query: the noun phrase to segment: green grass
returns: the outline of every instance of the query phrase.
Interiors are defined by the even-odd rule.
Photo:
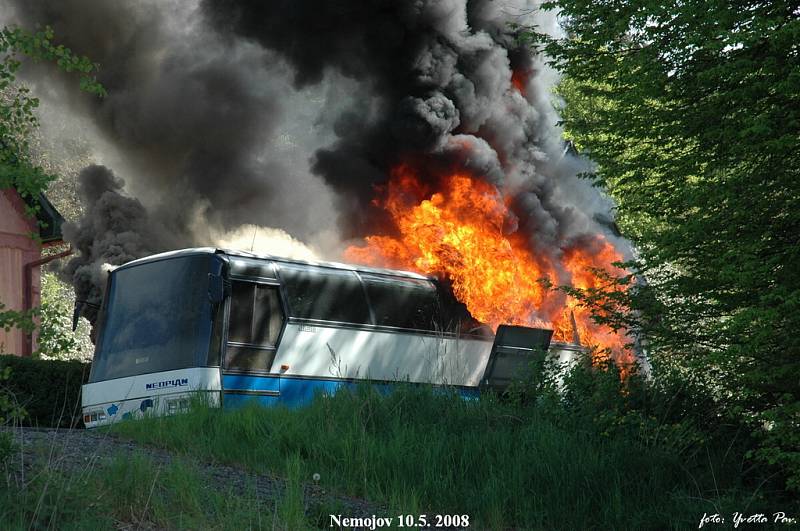
[[[66,473],[41,464],[28,471],[28,481],[24,486],[11,480],[6,468],[6,479],[0,487],[0,521],[3,529],[140,529],[288,529],[292,530],[310,528],[301,511],[297,512],[296,499],[259,500],[253,489],[245,493],[234,493],[223,485],[212,484],[187,458],[164,464],[155,462],[144,453],[116,457],[109,462]],[[284,505],[290,508],[288,512],[283,510]]]
[[[686,462],[683,456],[640,444],[635,438],[603,434],[554,418],[552,411],[536,407],[513,406],[490,398],[470,401],[409,386],[385,397],[364,388],[355,393],[341,392],[333,397],[319,397],[308,407],[299,409],[247,407],[233,412],[195,406],[188,414],[167,418],[150,418],[118,424],[114,431],[138,441],[155,444],[198,459],[239,465],[256,472],[269,471],[310,483],[315,472],[326,489],[368,499],[387,508],[381,516],[403,514],[468,514],[474,528],[581,529],[695,529],[703,513],[767,512],[752,490],[738,482],[736,473],[718,468],[727,466],[709,457]],[[295,499],[279,513],[287,521],[301,516]]]

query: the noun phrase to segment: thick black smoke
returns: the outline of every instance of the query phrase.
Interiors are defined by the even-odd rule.
[[[558,192],[563,180],[574,179],[581,163],[575,159],[565,162],[550,98],[551,83],[540,60],[519,44],[515,27],[532,23],[538,7],[535,2],[478,0],[409,1],[383,0],[323,0],[314,2],[274,1],[203,0],[202,5],[208,19],[231,39],[249,39],[287,59],[294,68],[294,82],[299,87],[320,82],[330,68],[357,80],[367,88],[368,95],[340,116],[334,128],[338,138],[333,145],[316,152],[312,169],[340,193],[346,236],[361,236],[376,226],[384,212],[370,205],[375,185],[386,181],[390,168],[401,162],[422,160],[417,165],[424,178],[434,179],[445,170],[467,171],[494,182],[515,196],[512,204],[521,226],[539,251],[558,249],[571,236],[593,223]],[[512,71],[525,81],[523,93],[512,88]]]
[[[214,220],[232,228],[242,223],[266,221],[259,213],[268,209],[273,199],[272,177],[285,173],[279,166],[259,158],[281,113],[278,95],[259,85],[256,74],[262,70],[265,54],[218,38],[195,21],[191,12],[181,13],[177,5],[136,2],[110,2],[102,0],[59,0],[40,2],[16,1],[16,19],[26,27],[49,25],[53,28],[59,42],[99,63],[98,79],[107,89],[108,97],[98,102],[78,92],[73,79],[63,85],[72,95],[72,103],[91,115],[103,134],[126,153],[142,186],[150,187],[154,193],[182,203],[174,212],[185,217],[185,225],[194,213],[192,206],[205,203]]]
[[[482,124],[480,102],[494,102],[509,86],[509,62],[504,50],[495,44],[488,35],[466,35],[466,1],[431,2],[379,0],[298,2],[286,0],[272,2],[203,0],[203,9],[214,25],[234,38],[250,39],[286,58],[294,68],[294,79],[297,87],[320,82],[328,69],[335,69],[365,85],[369,94],[340,116],[334,128],[338,138],[335,144],[316,153],[313,169],[342,194],[345,209],[343,223],[350,236],[363,235],[381,213],[368,207],[374,192],[373,185],[386,180],[391,167],[422,153],[429,156],[437,152],[441,161],[473,162],[478,173],[497,173],[496,160],[491,154],[485,158],[447,155],[462,150],[447,144],[452,134],[477,131]]]
[[[101,299],[107,268],[165,249],[211,244],[209,235],[248,224],[294,229],[303,238],[302,213],[292,212],[281,195],[288,172],[271,155],[275,125],[283,114],[281,95],[269,81],[273,69],[262,49],[223,38],[207,26],[190,4],[150,2],[108,2],[104,0],[58,0],[35,2],[19,0],[0,10],[0,24],[15,23],[27,28],[52,26],[58,42],[99,63],[98,78],[109,94],[102,101],[80,92],[73,76],[57,73],[51,68],[30,64],[22,71],[39,90],[59,93],[58,105],[68,104],[77,115],[87,116],[97,131],[96,136],[122,154],[124,161],[121,172],[143,197],[141,201],[123,193],[123,181],[114,177],[110,170],[91,165],[80,176],[85,217],[65,230],[65,238],[80,252],[62,272],[62,277],[74,283],[77,299],[96,304]],[[70,133],[79,134],[75,126],[63,128],[66,144]],[[93,321],[92,305],[84,307],[84,315]]]
[[[290,94],[323,84],[333,94],[349,91],[348,97],[330,103],[317,125],[330,128],[332,140],[323,149],[309,150],[303,162],[337,194],[340,234],[346,238],[363,236],[387,225],[384,212],[371,204],[376,189],[399,162],[411,163],[424,179],[436,180],[446,171],[465,171],[494,183],[509,196],[519,230],[529,236],[531,250],[553,257],[588,233],[604,232],[593,214],[608,213],[610,206],[596,191],[576,177],[586,164],[565,152],[551,101],[552,75],[540,58],[518,44],[515,26],[555,27],[552,14],[542,15],[536,2],[525,0],[387,0],[245,1],[223,0],[110,2],[106,0],[14,1],[14,19],[25,27],[52,25],[58,41],[100,63],[99,78],[110,95],[100,102],[77,92],[72,79],[61,87],[78,113],[88,115],[105,140],[125,156],[127,167],[115,170],[132,183],[149,209],[121,193],[121,185],[108,171],[90,167],[84,175],[86,218],[66,234],[82,255],[69,266],[80,295],[95,301],[102,287],[102,264],[118,264],[161,249],[206,243],[195,228],[198,211],[209,224],[227,229],[252,224],[283,228],[304,239],[308,225],[322,225],[312,192],[299,208],[285,199],[300,186],[286,176],[299,171],[278,161],[274,139],[278,122],[303,110],[286,102]],[[275,81],[291,75],[292,85]]]
[[[94,322],[96,311],[102,300],[103,291],[109,266],[122,264],[141,257],[174,248],[189,237],[178,227],[174,227],[150,214],[138,200],[124,195],[123,190],[125,183],[106,167],[98,165],[90,165],[79,174],[79,194],[86,210],[92,214],[85,216],[78,222],[68,222],[63,227],[64,236],[79,253],[67,263],[61,274],[72,281],[78,302],[83,304],[84,315]]]

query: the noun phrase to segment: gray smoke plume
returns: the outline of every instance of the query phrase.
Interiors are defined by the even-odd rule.
[[[586,162],[565,152],[550,94],[555,78],[542,59],[518,43],[516,26],[537,26],[540,30],[557,31],[554,14],[540,12],[537,2],[525,0],[318,0],[313,2],[230,0],[108,2],[104,0],[14,1],[11,19],[25,26],[52,25],[58,41],[100,63],[99,78],[110,95],[98,102],[77,91],[72,79],[57,90],[76,113],[91,117],[99,138],[122,154],[123,168],[115,167],[141,202],[123,195],[121,183],[107,170],[88,168],[83,176],[87,217],[66,233],[82,254],[68,266],[79,290],[91,300],[102,290],[99,268],[170,247],[205,244],[195,227],[199,215],[209,225],[230,229],[244,224],[269,225],[306,240],[337,215],[339,234],[325,233],[330,241],[363,236],[379,229],[392,231],[386,212],[371,203],[376,187],[387,181],[391,168],[402,162],[412,164],[422,178],[434,184],[447,172],[464,171],[492,182],[509,197],[517,228],[529,237],[531,251],[553,257],[588,234],[607,232],[612,204],[576,174],[589,169]],[[52,80],[52,71],[33,80]]]
[[[101,101],[95,101],[78,92],[73,79],[64,84],[73,104],[91,115],[102,133],[127,153],[136,171],[139,188],[148,188],[162,196],[179,197],[185,206],[205,201],[221,223],[233,226],[252,220],[252,212],[270,206],[272,184],[263,174],[282,174],[279,165],[257,160],[261,147],[266,145],[280,111],[279,98],[267,87],[258,86],[265,54],[253,48],[225,42],[216,38],[214,32],[201,33],[202,25],[190,23],[194,14],[179,12],[174,4],[159,9],[157,4],[74,0],[48,2],[17,2],[16,17],[24,26],[51,25],[59,40],[80,54],[85,54],[101,65],[98,78],[108,90],[108,97]]]
[[[67,146],[71,135],[87,135],[98,151],[94,159],[113,164],[118,174],[126,176],[127,188],[107,170],[107,179],[99,179],[100,168],[90,167],[80,176],[85,217],[65,231],[65,238],[81,252],[61,273],[75,285],[78,298],[96,304],[104,288],[104,266],[119,264],[163,249],[210,244],[209,235],[220,235],[246,224],[285,229],[304,239],[326,233],[332,209],[329,191],[307,169],[309,155],[322,143],[310,129],[318,118],[312,110],[325,102],[316,92],[292,94],[286,66],[259,47],[225,38],[206,25],[196,6],[186,2],[108,2],[101,0],[27,1],[10,2],[0,10],[0,24],[16,23],[30,29],[51,25],[58,41],[100,63],[99,79],[108,91],[108,97],[100,101],[79,91],[74,78],[43,65],[29,64],[21,71],[43,101],[43,127],[52,127],[52,117],[62,122],[56,134]],[[276,129],[284,117],[283,108],[294,104],[293,123]],[[310,103],[304,100],[310,95],[320,100]]]
[[[79,194],[86,210],[90,213],[77,222],[66,223],[63,227],[64,236],[78,252],[76,257],[70,260],[60,273],[72,281],[78,302],[84,305],[84,313],[91,323],[95,321],[96,311],[101,302],[109,266],[122,264],[140,257],[174,248],[187,239],[187,235],[182,233],[180,228],[171,227],[156,216],[148,213],[143,205],[137,199],[125,196],[122,191],[126,183],[105,166],[92,165],[85,168],[79,175]]]
[[[535,25],[541,30],[557,31],[553,14],[543,14],[534,1],[453,0],[400,2],[380,0],[297,2],[290,0],[270,1],[202,0],[203,10],[216,28],[233,39],[248,39],[286,59],[294,68],[294,81],[297,88],[322,81],[328,68],[357,79],[369,92],[342,115],[336,125],[337,141],[314,154],[313,169],[344,198],[340,206],[346,236],[361,236],[383,223],[384,211],[370,203],[375,187],[387,181],[389,169],[401,162],[416,161],[422,177],[432,182],[447,170],[465,171],[490,181],[511,197],[519,228],[529,235],[533,251],[552,255],[587,232],[598,233],[604,230],[592,217],[597,211],[608,212],[611,204],[575,175],[588,169],[585,163],[566,153],[550,97],[555,77],[540,58],[518,43],[517,27]],[[519,78],[522,90],[513,87],[512,76]]]

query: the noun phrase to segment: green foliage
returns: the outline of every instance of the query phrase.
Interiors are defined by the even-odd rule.
[[[0,428],[14,424],[24,417],[25,413],[24,409],[19,406],[14,396],[4,391],[3,388],[10,377],[11,371],[10,367],[5,367],[0,372]],[[0,465],[4,465],[16,450],[17,447],[10,432],[3,430],[0,434]]]
[[[26,335],[36,333],[38,348],[34,355],[46,359],[74,359],[87,361],[91,359],[94,347],[89,338],[89,323],[82,319],[76,332],[72,332],[72,307],[74,296],[72,288],[62,282],[52,273],[43,272],[41,282],[41,306],[27,311],[5,310],[5,306],[0,301],[0,328],[9,331],[13,328],[21,329]],[[0,344],[0,354],[5,353],[4,345]]]
[[[22,311],[12,310],[5,310],[5,305],[0,301],[0,328],[7,332],[13,328],[17,328],[27,333],[32,333],[36,326],[35,319],[37,311],[35,310]],[[4,353],[4,345],[0,344],[0,354]]]
[[[640,406],[645,382],[621,395],[619,375],[585,366],[565,381],[568,399],[543,400],[547,392],[521,406],[486,397],[466,401],[456,394],[409,386],[385,396],[367,387],[316,399],[309,407],[298,409],[248,407],[230,412],[195,406],[189,413],[165,418],[149,418],[117,424],[112,431],[144,442],[159,445],[193,458],[235,464],[259,472],[287,473],[308,483],[316,472],[323,488],[363,497],[405,514],[470,514],[471,529],[682,529],[695,527],[704,512],[732,511],[745,506],[762,512],[791,505],[776,497],[761,497],[760,476],[741,474],[739,447],[726,439],[704,444],[704,452],[674,451],[670,444],[680,444],[680,433],[661,434],[656,431],[666,423],[644,421],[652,412]],[[651,434],[639,437],[640,430]]]
[[[29,89],[16,83],[16,74],[21,65],[20,56],[26,56],[36,61],[48,61],[56,64],[58,68],[66,72],[78,72],[82,89],[98,96],[105,96],[105,91],[93,76],[97,66],[88,59],[75,55],[66,47],[53,43],[53,33],[50,28],[34,33],[15,27],[5,27],[0,30],[0,91],[6,96],[0,100],[0,188],[15,187],[23,197],[35,197],[44,190],[53,177],[44,173],[41,169],[30,162],[29,147],[30,132],[38,125],[34,112],[39,103],[38,99],[32,96]]]
[[[37,337],[39,350],[37,354],[45,353],[48,358],[63,359],[69,357],[77,348],[76,338],[69,332],[70,320],[69,315],[61,305],[50,302],[43,302],[39,310],[41,322]]]
[[[20,422],[25,425],[48,427],[72,427],[80,425],[81,420],[80,397],[81,386],[87,381],[89,373],[89,364],[76,361],[41,360],[2,354],[0,358],[0,370],[10,370],[13,377],[3,382],[1,396],[12,396],[16,404],[26,412]]]
[[[188,461],[176,460],[167,463],[159,462],[143,453],[137,452],[129,455],[121,454],[110,460],[93,460],[83,468],[67,471],[57,466],[47,466],[39,462],[23,476],[29,480],[16,483],[4,481],[0,484],[0,518],[4,529],[201,529],[237,530],[244,529],[306,529],[306,522],[293,522],[298,526],[288,526],[272,515],[273,509],[252,490],[243,493],[235,492]],[[43,448],[45,454],[55,453],[58,461],[58,449]]]
[[[94,347],[89,338],[89,322],[82,318],[76,331],[72,332],[72,320],[73,306],[75,295],[72,287],[59,280],[55,274],[44,271],[41,277],[41,306],[39,310],[40,323],[37,334],[38,351],[34,355],[48,359],[91,361]]]
[[[306,524],[303,482],[303,464],[299,455],[289,455],[286,460],[285,478],[286,480],[284,491],[281,503],[278,507],[278,515],[285,524],[288,529],[302,529]]]
[[[514,377],[509,385],[501,394],[500,399],[516,407],[527,407],[534,404],[541,407],[543,411],[549,411],[554,404],[559,404],[562,398],[561,393],[563,386],[563,377],[568,371],[568,362],[560,363],[554,358],[543,352],[536,352],[531,358],[527,366]]]
[[[665,2],[557,0],[544,7],[560,9],[567,37],[552,39],[529,33],[526,37],[545,49],[565,76],[559,91],[566,104],[562,110],[566,132],[597,164],[594,180],[605,187],[618,203],[618,224],[640,252],[633,269],[648,282],[631,288],[628,301],[618,306],[618,315],[635,322],[644,333],[652,356],[669,358],[724,404],[725,414],[749,427],[761,444],[754,454],[785,469],[789,488],[800,489],[797,433],[800,426],[800,334],[800,209],[800,69],[800,16],[794,4],[762,1],[732,2],[726,0]]]
[[[14,439],[12,432],[5,430],[0,433],[0,467],[4,467],[19,448]]]
[[[0,388],[5,392],[0,392],[0,426],[14,423],[18,421],[26,415],[24,408],[20,407],[16,397],[5,391],[8,386],[11,374],[11,367],[7,366],[0,369]]]
[[[28,88],[17,83],[16,76],[21,64],[21,55],[36,61],[47,61],[53,63],[62,71],[79,73],[81,89],[100,97],[105,96],[105,90],[93,76],[98,67],[85,57],[77,56],[68,49],[53,42],[53,31],[49,28],[33,33],[17,27],[1,27],[0,32],[0,189],[15,188],[23,198],[37,197],[55,177],[48,174],[32,162],[30,151],[30,138],[38,123],[34,112],[40,101],[32,96]],[[76,348],[67,335],[57,333],[55,328],[47,326],[55,320],[54,309],[49,307],[23,312],[7,310],[0,304],[0,326],[7,330],[15,326],[31,334],[35,327],[34,317],[43,311],[44,327],[41,332],[44,345],[57,353],[72,352]],[[28,215],[34,215],[37,207],[28,206]]]

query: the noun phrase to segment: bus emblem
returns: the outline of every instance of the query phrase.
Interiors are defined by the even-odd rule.
[[[166,388],[188,386],[188,378],[181,378],[177,379],[167,380],[151,383],[146,384],[146,390],[154,390]]]

